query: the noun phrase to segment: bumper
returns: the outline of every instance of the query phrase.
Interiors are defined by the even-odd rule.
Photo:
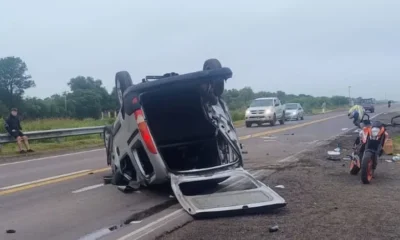
[[[273,113],[269,114],[261,115],[251,115],[245,116],[245,122],[250,123],[265,123],[269,122],[273,120]]]
[[[292,114],[286,113],[285,118],[285,120],[293,120],[298,118],[301,116],[298,114]]]

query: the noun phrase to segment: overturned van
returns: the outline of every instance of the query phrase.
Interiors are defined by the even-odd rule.
[[[281,207],[286,205],[285,200],[271,189],[260,182],[243,169],[243,159],[240,144],[227,106],[221,97],[225,82],[232,77],[232,72],[229,68],[223,67],[217,59],[210,59],[204,62],[202,71],[195,72],[181,75],[174,73],[165,74],[161,76],[148,76],[137,84],[133,84],[128,72],[117,72],[115,80],[116,88],[120,109],[116,120],[113,126],[105,128],[105,143],[107,155],[107,163],[112,167],[112,183],[116,185],[145,186],[164,183],[170,181],[172,189],[179,202],[188,213],[193,215],[258,207]],[[238,190],[224,191],[227,187],[238,182],[238,177],[251,182],[252,187]]]

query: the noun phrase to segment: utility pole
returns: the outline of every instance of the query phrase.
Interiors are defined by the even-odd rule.
[[[352,106],[351,92],[351,86],[348,86],[349,101],[349,105]]]
[[[67,93],[65,90],[64,95],[64,99],[65,111],[65,115],[67,112]]]

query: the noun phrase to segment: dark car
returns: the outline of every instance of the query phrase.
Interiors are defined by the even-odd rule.
[[[361,100],[361,104],[365,110],[365,111],[369,111],[370,113],[374,113],[375,109],[374,106],[374,102],[372,98],[368,98],[370,99],[363,99]]]

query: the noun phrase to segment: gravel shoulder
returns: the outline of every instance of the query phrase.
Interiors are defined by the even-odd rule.
[[[383,156],[376,169],[376,177],[370,185],[363,185],[360,180],[360,176],[353,176],[349,174],[349,161],[333,161],[327,160],[326,151],[334,149],[338,143],[342,146],[342,155],[350,153],[350,149],[357,133],[349,133],[327,144],[300,155],[298,161],[277,171],[262,181],[270,186],[285,185],[285,189],[274,189],[289,202],[286,207],[274,213],[207,220],[196,220],[159,238],[164,240],[175,239],[267,239],[302,239],[306,240],[315,239],[400,239],[400,162],[386,162],[385,159],[390,159],[390,156]],[[377,118],[385,123],[396,114],[390,113]],[[392,137],[400,135],[400,127],[388,129]],[[279,225],[279,231],[270,233],[268,228],[275,225]]]

